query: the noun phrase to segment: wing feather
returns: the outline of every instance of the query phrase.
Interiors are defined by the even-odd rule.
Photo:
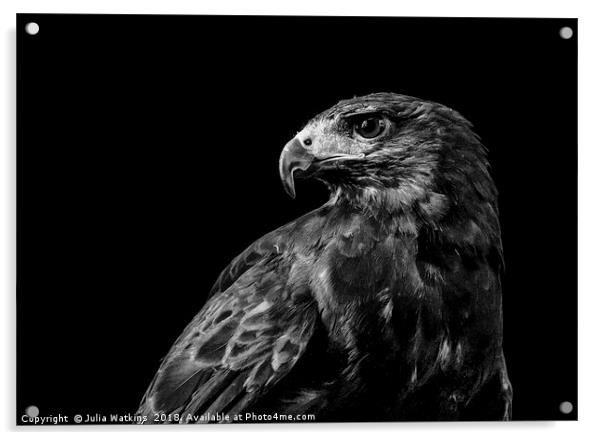
[[[294,256],[283,252],[274,236],[267,241],[254,245],[241,254],[220,276],[213,289],[213,296],[180,336],[165,359],[142,402],[138,413],[148,416],[150,423],[155,413],[180,414],[180,422],[187,423],[189,415],[237,412],[256,401],[286,375],[301,356],[312,334],[317,313],[306,283],[290,279],[297,275],[292,271]]]

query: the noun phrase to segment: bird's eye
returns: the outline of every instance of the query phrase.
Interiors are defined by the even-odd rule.
[[[371,116],[357,121],[354,125],[354,132],[360,136],[367,139],[371,139],[376,137],[380,135],[384,130],[386,126],[385,120],[383,118],[376,116]]]

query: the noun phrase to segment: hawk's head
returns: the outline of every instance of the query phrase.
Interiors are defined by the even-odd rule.
[[[470,123],[458,113],[442,105],[399,94],[378,93],[342,101],[314,118],[285,146],[280,159],[280,174],[287,193],[295,197],[294,177],[316,178],[326,183],[337,197],[352,202],[386,205],[388,210],[411,205],[439,194],[447,202],[464,196],[468,187],[481,192],[488,199],[495,200],[495,190],[488,173],[484,149],[476,135],[472,132]]]

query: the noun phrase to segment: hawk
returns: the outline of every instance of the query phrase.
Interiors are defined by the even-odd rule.
[[[207,302],[173,345],[142,400],[138,413],[152,422],[254,421],[255,414],[281,414],[296,422],[311,414],[314,421],[507,420],[511,417],[512,388],[508,378],[502,345],[502,301],[500,275],[504,267],[497,202],[497,191],[489,173],[486,151],[469,122],[454,110],[437,103],[394,93],[377,93],[342,101],[312,119],[283,149],[278,166],[285,191],[295,198],[295,178],[318,179],[330,189],[330,199],[322,206],[260,238],[238,256],[220,273]]]

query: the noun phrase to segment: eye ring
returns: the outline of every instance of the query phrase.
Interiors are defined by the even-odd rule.
[[[365,139],[373,139],[377,137],[383,133],[386,127],[386,122],[384,118],[377,116],[372,115],[359,120],[354,123],[353,128],[354,133],[361,137]]]

